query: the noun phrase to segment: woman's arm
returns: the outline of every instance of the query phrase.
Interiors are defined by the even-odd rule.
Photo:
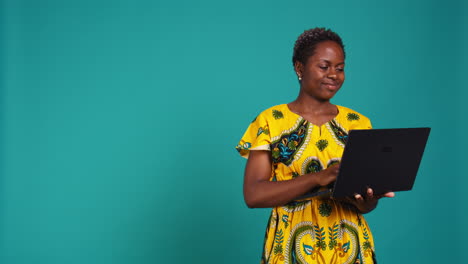
[[[338,173],[339,164],[332,166],[327,169],[317,173],[309,173],[290,180],[274,182],[269,181],[272,171],[272,164],[270,152],[257,150],[258,151],[250,151],[245,171],[244,180],[244,198],[248,207],[253,208],[260,208],[280,206],[284,205],[315,187],[320,186],[326,186],[335,180]]]

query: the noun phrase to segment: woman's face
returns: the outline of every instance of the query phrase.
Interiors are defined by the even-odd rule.
[[[295,68],[298,76],[302,78],[301,85],[301,93],[305,93],[310,96],[320,101],[328,101],[337,93],[345,79],[344,66],[344,54],[342,48],[335,41],[325,41],[316,45],[315,52],[311,57],[309,57],[305,65],[301,63],[297,62]]]

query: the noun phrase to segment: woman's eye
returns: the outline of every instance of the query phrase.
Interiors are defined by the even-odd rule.
[[[319,68],[321,68],[323,70],[327,70],[328,68],[328,66],[319,66]]]
[[[344,70],[344,68],[337,68],[336,71],[338,71],[343,72]]]

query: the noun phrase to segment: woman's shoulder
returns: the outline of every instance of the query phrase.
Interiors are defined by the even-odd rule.
[[[271,120],[269,119],[276,120],[283,119],[287,116],[290,115],[290,111],[287,105],[288,104],[279,104],[267,108],[261,111],[257,118],[260,117],[267,120]]]
[[[341,123],[345,122],[346,123],[357,123],[362,124],[366,127],[371,125],[370,124],[371,122],[369,118],[361,113],[353,109],[346,107],[337,105],[337,107],[339,111],[338,118],[340,122]]]

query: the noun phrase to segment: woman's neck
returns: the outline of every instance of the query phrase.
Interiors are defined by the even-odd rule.
[[[298,112],[302,114],[308,114],[317,115],[326,114],[332,112],[336,112],[336,106],[330,103],[330,101],[320,101],[312,98],[304,97],[299,95],[297,99],[289,104],[288,105],[296,112]]]

